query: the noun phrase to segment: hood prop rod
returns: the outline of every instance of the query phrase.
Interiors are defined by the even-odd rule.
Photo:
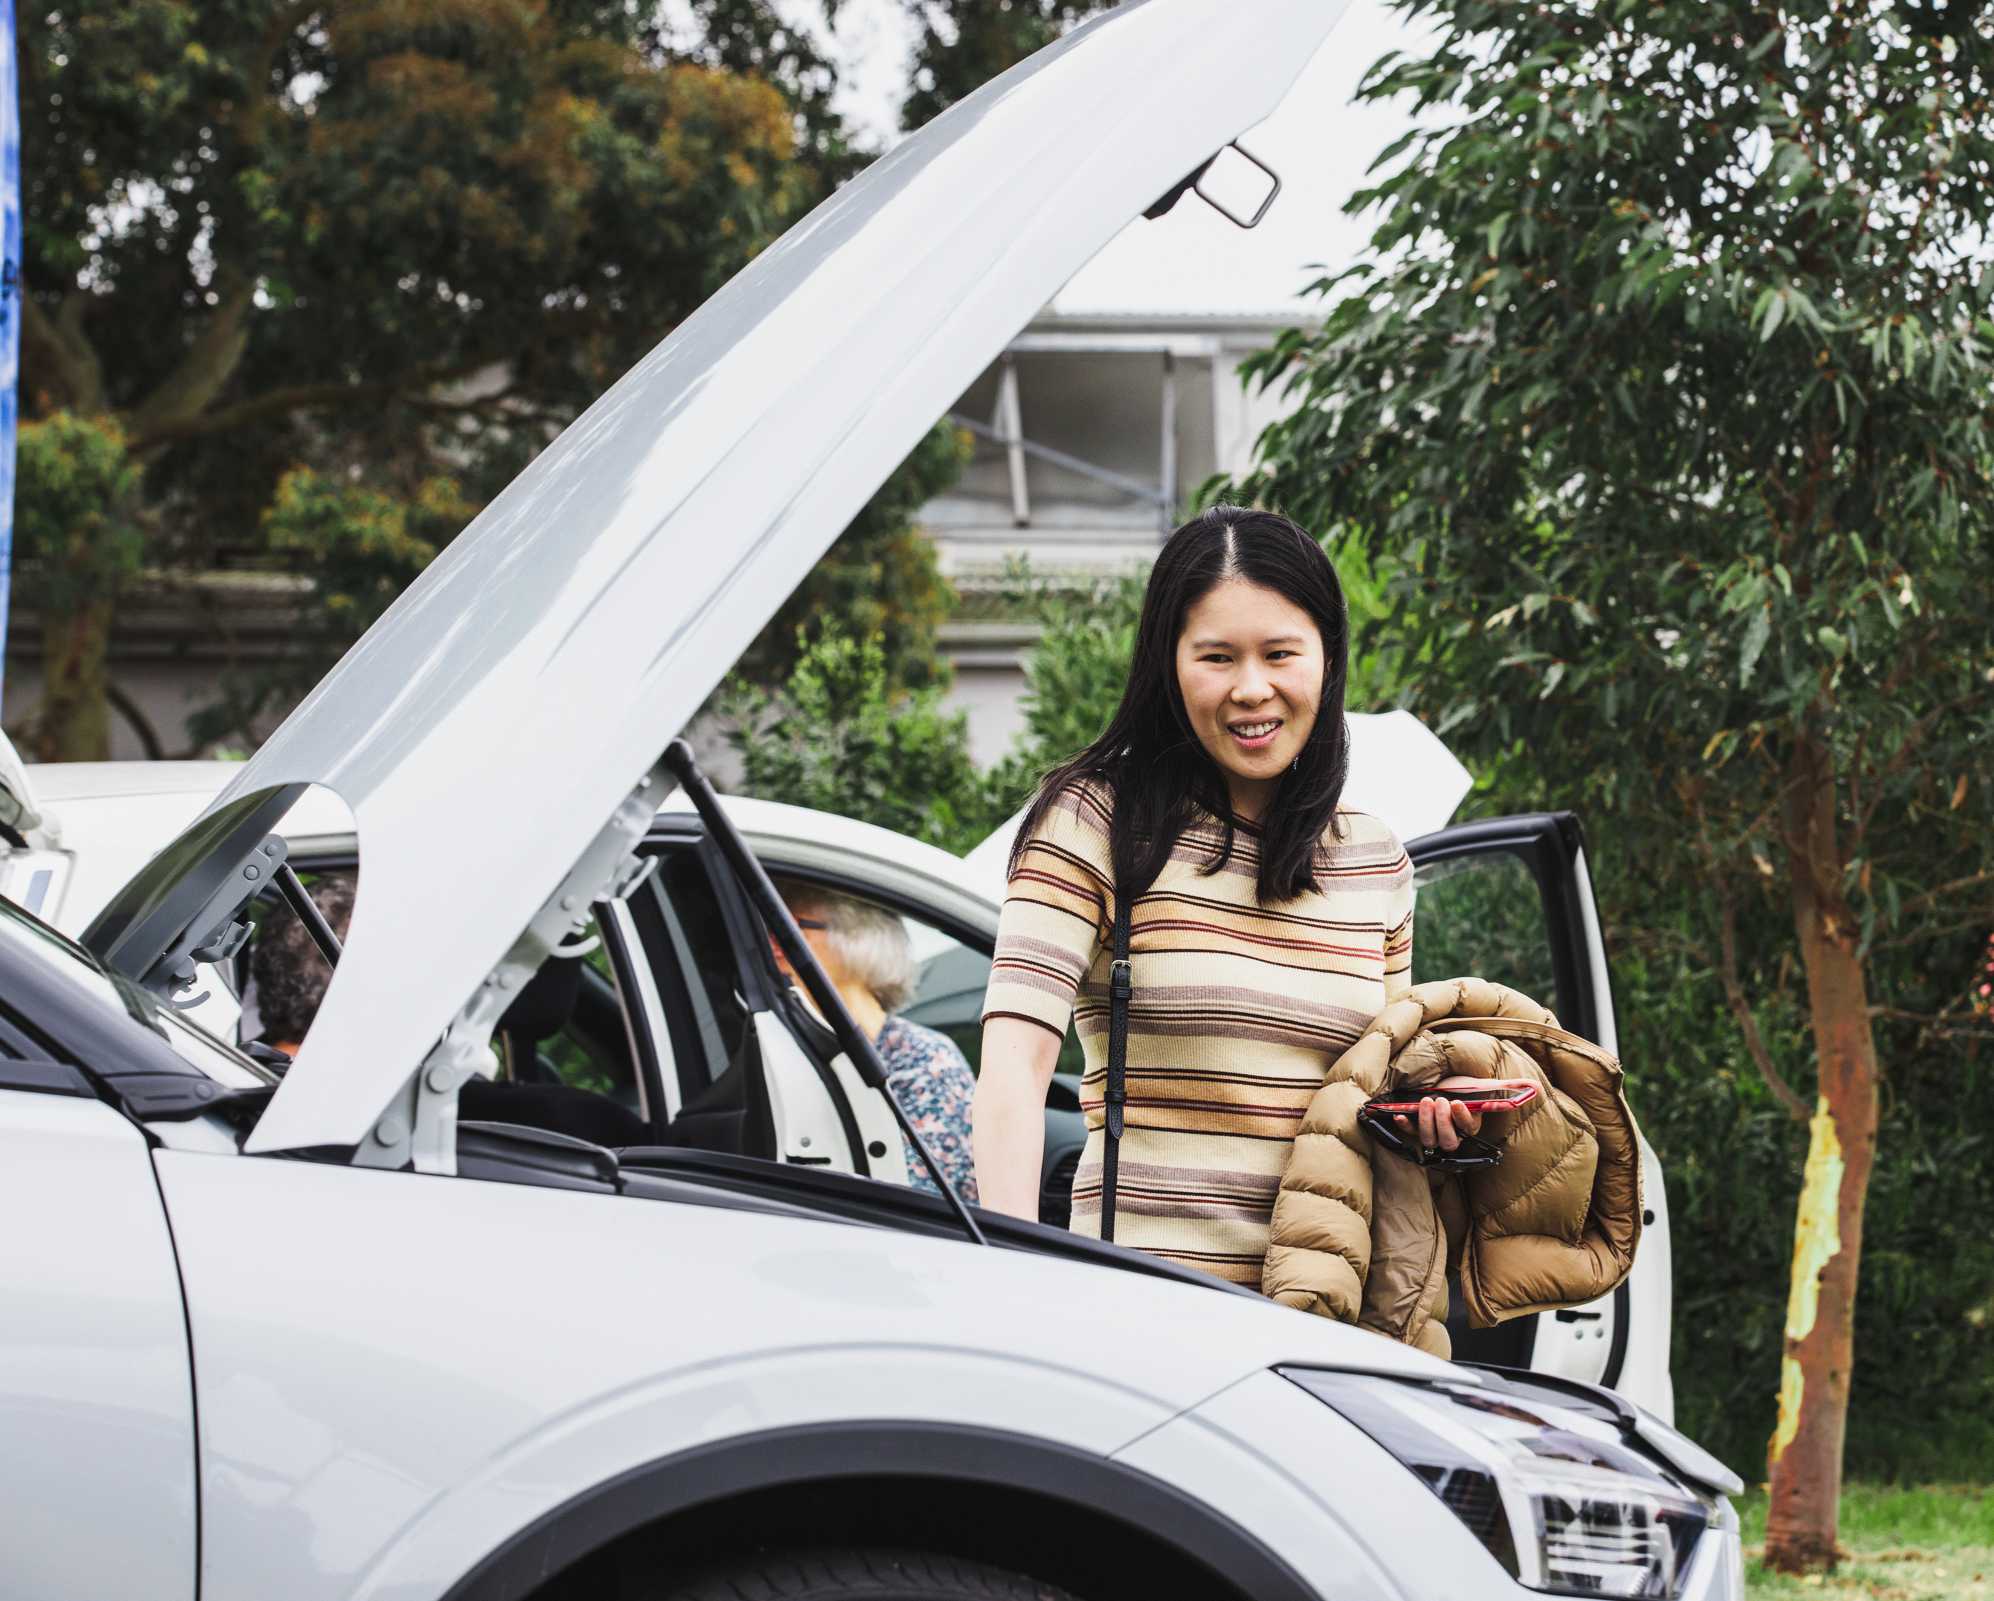
[[[915,1149],[972,1244],[988,1244],[971,1211],[944,1174],[939,1163],[887,1086],[887,1076],[873,1042],[858,1028],[770,878],[725,811],[686,741],[676,738],[666,750],[661,764],[681,784],[727,863],[863,1081],[885,1098],[909,1144]]]
[[[274,875],[278,890],[304,928],[329,968],[336,969],[341,953],[341,944],[335,932],[289,862],[285,861],[278,866]]]

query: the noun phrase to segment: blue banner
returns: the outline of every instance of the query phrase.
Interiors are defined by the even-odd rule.
[[[16,453],[16,434],[22,283],[22,227],[20,173],[20,136],[15,15],[12,0],[0,0],[0,274],[0,384],[0,688],[3,688],[9,607]]]

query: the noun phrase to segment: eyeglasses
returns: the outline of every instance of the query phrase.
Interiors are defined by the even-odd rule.
[[[827,930],[828,925],[825,921],[813,918],[793,915],[792,919],[800,930],[807,932]],[[779,939],[772,928],[768,932],[768,942],[772,955],[780,962],[787,962]]]

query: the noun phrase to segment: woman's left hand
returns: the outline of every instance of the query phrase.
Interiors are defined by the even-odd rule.
[[[1417,1140],[1423,1150],[1451,1152],[1457,1149],[1463,1137],[1480,1134],[1485,1115],[1438,1096],[1428,1095],[1421,1098],[1417,1118]],[[1436,1087],[1452,1090],[1475,1090],[1485,1082],[1472,1076],[1455,1076],[1441,1080]],[[1399,1114],[1394,1120],[1400,1131],[1411,1135],[1414,1127],[1413,1120]]]

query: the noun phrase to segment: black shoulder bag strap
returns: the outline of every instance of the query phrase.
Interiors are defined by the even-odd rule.
[[[1126,1095],[1126,1055],[1130,1000],[1132,992],[1132,965],[1130,959],[1130,909],[1127,899],[1117,889],[1113,931],[1113,956],[1110,972],[1110,1019],[1104,1111],[1105,1135],[1101,1208],[1100,1237],[1106,1242],[1114,1239],[1118,1169],[1119,1143],[1124,1131]]]

